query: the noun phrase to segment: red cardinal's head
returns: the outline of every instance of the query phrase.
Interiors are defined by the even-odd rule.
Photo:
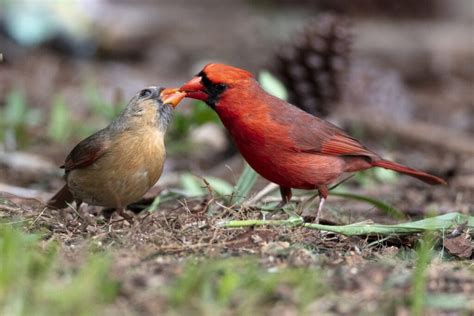
[[[180,88],[181,91],[186,92],[186,96],[192,98],[201,100],[205,102],[209,105],[215,107],[223,95],[230,89],[245,84],[253,79],[253,75],[249,72],[238,68],[222,64],[216,64],[215,63],[206,65],[200,73]]]

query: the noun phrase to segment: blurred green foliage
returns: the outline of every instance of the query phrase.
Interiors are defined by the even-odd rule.
[[[267,92],[281,99],[286,100],[287,100],[288,96],[288,93],[284,85],[274,76],[267,71],[261,71],[259,74],[259,81],[263,89]]]
[[[197,101],[192,104],[190,111],[187,113],[180,112],[176,112],[172,124],[170,132],[169,130],[170,137],[175,138],[181,138],[186,137],[191,129],[209,122],[219,123],[220,121],[216,113],[208,106],[204,102],[200,101]]]
[[[86,101],[86,105],[94,116],[100,120],[104,120],[107,124],[120,114],[126,105],[126,101],[122,99],[118,90],[116,93],[115,99],[111,102],[107,101],[98,88],[98,84],[92,79],[90,79],[84,83],[84,93]]]
[[[29,140],[28,130],[32,127],[38,126],[42,118],[39,109],[33,109],[28,107],[24,93],[18,89],[13,89],[6,97],[6,99],[4,107],[0,107],[0,133],[1,139],[8,149],[14,150],[18,147],[23,147],[28,144]]]
[[[125,106],[125,102],[118,98],[112,102],[108,102],[104,96],[100,92],[94,80],[91,79],[84,83],[84,95],[86,100],[86,104],[91,114],[87,125],[82,121],[75,120],[66,99],[60,94],[54,96],[50,113],[47,124],[48,128],[47,133],[48,137],[55,142],[65,144],[71,141],[71,139],[78,140],[86,137],[100,129],[106,127],[114,118],[118,116]]]
[[[278,269],[270,271],[260,265],[254,258],[232,258],[198,263],[190,261],[182,272],[167,290],[167,295],[172,307],[172,312],[181,315],[219,315],[226,313],[237,315],[260,315],[271,308],[277,302],[281,303],[286,301],[290,306],[297,306],[299,314],[303,314],[309,303],[318,297],[323,295],[326,288],[324,279],[319,269],[315,268],[303,269],[299,268],[289,269]]]
[[[62,265],[57,252],[56,244],[42,242],[38,235],[27,234],[6,224],[0,224],[0,314],[12,316],[23,315],[98,315],[104,306],[115,298],[118,292],[118,283],[109,278],[109,260],[102,255],[94,255],[85,259],[82,266],[77,269]]]
[[[199,101],[195,101],[191,106],[190,110],[187,112],[176,111],[172,122],[167,133],[167,137],[170,141],[167,141],[167,151],[171,154],[185,154],[191,152],[196,146],[190,141],[188,136],[192,130],[207,123],[213,123],[220,124],[220,121],[216,113],[208,106],[203,102]]]
[[[181,186],[187,196],[193,197],[206,195],[208,191],[206,188],[205,180],[209,184],[210,188],[214,192],[221,196],[228,196],[232,194],[233,190],[233,186],[226,181],[218,178],[214,177],[207,176],[200,178],[189,173],[183,173],[180,178]]]
[[[44,117],[39,108],[33,108],[28,105],[25,95],[20,89],[13,89],[6,97],[4,106],[0,108],[0,141],[5,144],[6,149],[13,150],[27,146],[33,140],[37,138],[32,131],[33,128],[39,127],[42,122],[46,127],[45,133],[48,138],[56,143],[65,144],[74,139],[74,140],[81,139],[104,127],[112,121],[122,111],[125,106],[125,102],[117,98],[112,102],[108,102],[96,87],[93,80],[85,83],[84,93],[91,116],[86,125],[81,121],[75,119],[67,101],[63,95],[59,94],[52,96],[52,104],[49,116]]]
[[[369,188],[369,187],[373,187],[381,183],[394,183],[398,181],[400,175],[394,171],[386,169],[380,168],[372,168],[364,171],[360,171],[354,174],[354,180],[361,186]]]
[[[71,114],[69,110],[64,99],[61,95],[58,95],[54,98],[51,110],[50,115],[48,127],[48,136],[53,140],[60,143],[64,143],[67,142],[73,133]]]

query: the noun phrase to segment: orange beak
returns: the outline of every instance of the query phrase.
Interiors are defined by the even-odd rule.
[[[202,83],[202,79],[200,76],[196,76],[188,82],[181,87],[180,90],[185,92],[187,97],[205,101],[208,99],[208,95],[205,90],[205,88]]]
[[[186,93],[185,92],[181,92],[179,88],[166,88],[161,92],[160,97],[164,105],[165,104],[171,104],[175,108],[186,95]]]

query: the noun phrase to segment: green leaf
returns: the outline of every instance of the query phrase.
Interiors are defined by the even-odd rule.
[[[161,202],[161,198],[160,196],[156,196],[151,204],[146,210],[151,213],[157,211],[159,206]]]
[[[198,180],[195,176],[189,173],[186,173],[181,175],[180,179],[181,185],[188,196],[201,196],[205,194],[205,190],[202,187],[202,181]]]
[[[267,92],[281,99],[286,100],[288,96],[288,95],[287,91],[285,87],[280,81],[267,71],[261,71],[259,75],[259,81],[263,89]]]
[[[374,235],[376,236],[398,234],[411,234],[420,233],[428,231],[435,231],[448,230],[458,223],[467,222],[467,227],[474,230],[474,216],[470,216],[460,213],[454,212],[417,221],[391,225],[368,223],[367,221],[348,225],[335,226],[309,223],[304,223],[301,217],[296,218],[292,217],[287,220],[237,220],[223,221],[218,224],[220,227],[231,228],[236,228],[252,226],[303,226],[312,229],[337,233],[348,236],[365,235]]]
[[[333,226],[317,224],[304,224],[304,226],[313,229],[328,231],[338,233],[349,236],[358,235],[380,235],[403,234],[408,234],[421,233],[426,231],[443,230],[447,230],[453,227],[454,224],[468,221],[468,228],[474,228],[474,216],[469,216],[459,213],[454,212],[417,221],[391,225],[375,224],[364,222],[340,226]]]
[[[211,189],[220,195],[228,195],[232,194],[233,190],[232,185],[225,181],[221,179],[207,176],[202,178],[197,177],[189,173],[181,175],[181,184],[184,190],[188,196],[203,196],[208,192],[205,188],[204,178],[208,182]]]
[[[381,182],[386,183],[394,183],[399,179],[400,175],[396,172],[392,170],[381,168],[374,168],[374,174],[375,178]]]
[[[230,202],[232,204],[236,203],[239,204],[245,200],[255,184],[257,179],[258,174],[245,162],[245,167],[234,189],[233,196]]]
[[[338,196],[350,199],[362,201],[366,202],[374,206],[386,214],[396,219],[402,219],[406,218],[405,214],[401,211],[392,206],[389,205],[379,200],[362,195],[352,194],[353,193],[337,192],[332,192],[329,194],[336,196]]]
[[[218,178],[205,176],[207,177],[204,177],[214,191],[218,193],[220,195],[231,195],[233,191],[233,187],[231,184],[224,180]]]

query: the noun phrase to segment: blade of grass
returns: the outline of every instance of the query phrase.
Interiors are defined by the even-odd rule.
[[[434,244],[434,240],[432,231],[428,231],[420,241],[417,251],[417,260],[416,264],[415,269],[412,276],[411,299],[411,315],[418,316],[424,315],[424,312],[426,300],[426,294],[427,270],[429,263],[431,259],[431,250]]]
[[[467,221],[468,223],[468,228],[474,228],[474,216],[470,216],[458,213],[450,213],[417,221],[391,225],[375,224],[369,224],[366,222],[356,223],[348,225],[336,226],[324,225],[320,224],[304,223],[300,217],[274,221],[264,220],[233,220],[220,222],[218,225],[225,228],[234,228],[254,226],[260,226],[269,225],[274,226],[293,225],[297,226],[301,225],[310,229],[320,230],[342,234],[347,236],[364,235],[376,235],[407,234],[421,233],[426,231],[437,230],[447,230],[457,223]]]
[[[146,207],[146,211],[150,212],[154,212],[159,209],[158,208],[161,202],[161,200],[160,196],[156,196],[153,201],[147,209]]]
[[[229,204],[235,204],[235,203],[239,204],[245,200],[248,195],[255,184],[257,179],[258,174],[247,164],[245,164],[244,170],[241,175],[236,185],[231,199]]]
[[[304,226],[311,229],[323,230],[338,233],[349,236],[358,235],[378,235],[401,234],[407,234],[420,233],[431,230],[445,230],[450,228],[457,222],[468,221],[468,226],[474,228],[474,217],[454,212],[417,221],[391,225],[375,224],[368,224],[365,222],[341,226],[332,226],[326,225],[305,223]]]
[[[350,199],[366,202],[374,206],[381,211],[386,214],[396,219],[405,219],[406,215],[402,212],[396,208],[385,203],[379,200],[362,195],[355,194],[343,192],[331,192],[330,195],[338,196]]]

